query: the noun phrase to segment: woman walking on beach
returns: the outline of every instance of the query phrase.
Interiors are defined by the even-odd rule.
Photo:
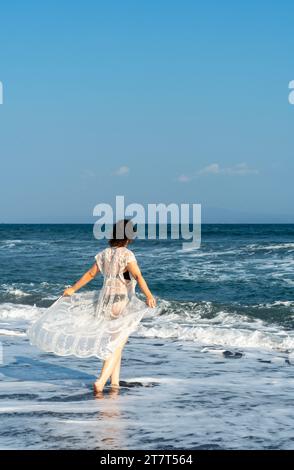
[[[104,360],[100,375],[94,384],[94,393],[101,393],[109,378],[113,387],[119,387],[119,381],[122,352],[130,334],[135,331],[144,315],[152,308],[156,307],[156,301],[142,275],[134,254],[127,246],[132,242],[132,237],[127,235],[133,230],[130,220],[125,219],[113,225],[112,239],[108,242],[110,246],[97,254],[93,266],[73,285],[65,290],[62,297],[50,307],[46,313],[29,328],[28,333],[31,343],[48,352],[52,352],[60,356],[74,355],[78,357],[88,357],[95,356]],[[78,297],[72,295],[95,278],[98,273],[102,274],[104,278],[103,286],[100,292],[83,294]],[[135,294],[135,288],[137,282],[146,299],[146,305]]]

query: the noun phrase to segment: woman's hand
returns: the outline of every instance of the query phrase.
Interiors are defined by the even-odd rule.
[[[146,304],[149,306],[147,307],[155,308],[156,306],[156,299],[151,295],[150,297],[149,295],[146,299]]]
[[[70,287],[66,289],[65,290],[63,294],[63,296],[70,296],[74,294],[75,293],[75,289],[74,291],[73,287]]]

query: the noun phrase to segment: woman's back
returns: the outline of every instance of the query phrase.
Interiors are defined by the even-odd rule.
[[[95,257],[96,262],[101,273],[103,274],[104,278],[115,278],[119,277],[124,283],[124,278],[123,274],[126,270],[127,264],[130,262],[135,262],[136,260],[135,255],[128,248],[124,247],[109,247],[98,253]]]
[[[137,261],[134,255],[130,250],[125,247],[110,247],[97,254],[95,257],[96,262],[100,271],[104,277],[104,284],[101,293],[99,305],[97,311],[97,315],[109,316],[108,315],[116,317],[121,314],[122,311],[126,305],[131,294],[134,293],[136,281],[124,278],[124,273],[129,262]]]

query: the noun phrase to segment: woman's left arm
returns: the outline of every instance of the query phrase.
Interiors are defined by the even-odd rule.
[[[140,288],[143,293],[146,297],[146,303],[149,307],[153,308],[156,307],[156,301],[151,292],[144,278],[136,261],[132,261],[127,264],[127,270],[132,274],[133,278],[137,281]]]
[[[72,286],[64,290],[63,296],[70,296],[73,294],[88,283],[95,278],[96,275],[100,272],[96,262],[94,263],[90,269]]]

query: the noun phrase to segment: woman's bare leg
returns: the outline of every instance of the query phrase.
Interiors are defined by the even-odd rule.
[[[114,368],[121,353],[121,348],[117,348],[114,352],[109,358],[104,361],[102,369],[99,377],[95,383],[94,385],[95,391],[100,392],[102,392],[105,385],[108,379],[111,375]]]
[[[122,354],[120,354],[114,367],[111,376],[111,385],[114,386],[118,387],[119,386],[119,382],[121,363],[121,358]],[[114,303],[112,307],[112,314],[115,316],[119,316],[126,305],[127,303],[127,299],[124,300],[119,302]],[[124,341],[123,346],[125,343]]]
[[[121,357],[123,347],[127,341],[127,339],[123,341],[123,342],[113,353],[109,358],[104,361],[102,369],[99,377],[95,383],[94,388],[96,392],[102,392],[105,385],[108,379],[112,374],[113,373],[116,366]]]
[[[122,353],[121,353],[116,363],[112,373],[111,376],[111,385],[114,386],[118,387],[119,385],[120,372],[121,364]]]

